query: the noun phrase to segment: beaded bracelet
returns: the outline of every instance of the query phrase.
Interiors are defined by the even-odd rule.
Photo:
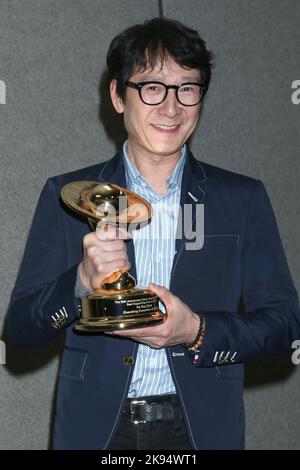
[[[189,351],[194,352],[201,346],[204,339],[205,333],[205,323],[204,318],[202,314],[198,314],[199,320],[199,325],[197,333],[195,338],[193,342],[188,344],[184,342],[183,346],[187,348]]]
[[[188,348],[189,351],[194,353],[198,351],[199,351],[199,350],[202,345],[205,335],[205,328],[203,328],[203,330],[200,336],[198,341],[195,345],[194,347],[190,348]]]

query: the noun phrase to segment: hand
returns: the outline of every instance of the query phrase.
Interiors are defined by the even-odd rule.
[[[129,234],[126,230],[111,226],[99,223],[95,232],[90,233],[83,238],[83,247],[84,253],[83,258],[79,266],[79,273],[83,284],[89,289],[99,289],[100,285],[104,278],[115,270],[120,268],[129,270],[131,265],[128,259],[125,241],[133,237]]]
[[[148,288],[155,293],[159,297],[166,307],[168,316],[166,318],[165,322],[155,326],[144,328],[115,331],[109,334],[130,338],[134,340],[145,344],[153,348],[158,349],[178,344],[191,343],[195,339],[199,325],[199,318],[188,306],[164,287],[151,283]]]

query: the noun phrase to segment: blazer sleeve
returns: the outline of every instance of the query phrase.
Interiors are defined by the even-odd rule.
[[[260,356],[282,355],[291,351],[293,341],[300,338],[300,314],[297,294],[291,277],[279,234],[274,214],[268,196],[262,183],[258,181],[253,191],[248,213],[245,235],[242,252],[242,296],[245,313],[239,314],[235,312],[219,311],[203,312],[206,322],[206,335],[199,355],[198,366],[212,366],[218,363],[223,364],[237,362],[242,362],[248,359]]]
[[[54,182],[51,178],[46,182],[39,199],[26,245],[18,276],[12,293],[7,315],[7,321],[8,335],[14,346],[18,349],[32,350],[44,346],[58,335],[60,331],[68,327],[79,317],[80,305],[79,300],[75,296],[74,290],[77,272],[77,265],[69,268],[68,259],[68,248],[62,218],[59,195]]]

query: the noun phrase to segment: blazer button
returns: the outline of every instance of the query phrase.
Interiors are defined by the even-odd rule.
[[[128,367],[130,367],[134,362],[134,358],[131,356],[124,356],[123,359],[123,364]]]

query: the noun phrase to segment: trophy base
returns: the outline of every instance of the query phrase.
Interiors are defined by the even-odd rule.
[[[160,312],[156,312],[147,317],[139,316],[137,319],[136,316],[130,318],[126,317],[116,318],[111,317],[109,318],[103,318],[95,321],[82,319],[75,325],[74,330],[81,332],[105,332],[131,329],[147,327],[156,325],[161,323],[166,320],[166,316]]]
[[[75,331],[88,333],[99,332],[105,332],[130,329],[141,328],[157,325],[165,321],[167,316],[159,310],[159,299],[153,292],[148,289],[138,288],[133,288],[128,290],[119,292],[103,291],[104,290],[95,291],[86,297],[82,299],[82,316],[79,321],[74,327]]]

